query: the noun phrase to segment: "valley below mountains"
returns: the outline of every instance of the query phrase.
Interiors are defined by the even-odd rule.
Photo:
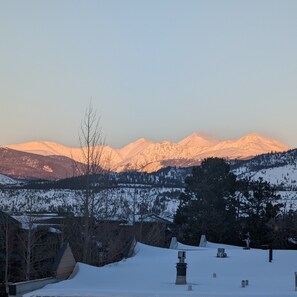
[[[154,214],[171,219],[179,204],[179,198],[185,187],[185,178],[192,173],[192,168],[167,167],[156,172],[149,173],[143,172],[132,172],[108,173],[108,182],[106,182],[105,175],[94,176],[92,180],[92,187],[94,187],[99,214],[109,218],[117,218],[129,220],[133,212],[141,213],[144,209],[146,213]],[[33,205],[36,212],[71,212],[78,215],[84,193],[84,184],[79,176],[66,179],[53,181],[18,181],[0,174],[0,209],[15,213],[27,211],[28,205]],[[237,160],[229,161],[232,172],[240,179],[248,178],[255,181],[261,178],[269,183],[277,189],[277,193],[281,196],[284,207],[287,211],[291,209],[297,210],[297,149],[284,152],[263,154],[248,160]]]

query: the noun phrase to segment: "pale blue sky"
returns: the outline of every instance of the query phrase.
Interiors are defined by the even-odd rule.
[[[0,145],[36,140],[49,140],[72,146],[78,145],[78,129],[86,107],[91,97],[102,118],[101,123],[109,145],[120,147],[141,137],[149,138],[156,141],[165,140],[177,141],[195,131],[200,131],[219,139],[232,139],[251,132],[257,132],[280,140],[293,147],[297,146],[297,0],[204,1],[194,0],[132,0],[80,1],[68,0],[28,1],[0,0]]]

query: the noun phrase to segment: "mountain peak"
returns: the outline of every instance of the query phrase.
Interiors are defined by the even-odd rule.
[[[290,149],[290,147],[274,139],[272,139],[263,135],[255,133],[251,133],[240,138],[236,141],[238,144],[245,145],[243,144],[250,145],[256,145],[259,147],[263,148],[263,150],[267,150],[271,147],[271,151],[285,151],[289,149]]]
[[[139,138],[139,139],[132,143],[135,143],[133,144],[140,143],[149,143],[147,142],[152,143],[154,142],[149,139],[145,138]]]
[[[195,132],[178,142],[178,144],[183,146],[200,147],[207,147],[215,145],[218,141],[202,133]]]
[[[141,138],[129,144],[118,150],[118,151],[120,155],[123,159],[128,159],[133,156],[138,154],[148,147],[150,145],[154,143],[154,142],[148,139],[144,138]]]
[[[269,140],[273,140],[265,136],[258,133],[250,133],[238,139],[239,140],[253,141],[255,140],[257,141],[262,140],[260,141],[264,140],[266,141]]]

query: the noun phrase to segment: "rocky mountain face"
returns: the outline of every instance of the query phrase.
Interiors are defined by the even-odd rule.
[[[6,148],[0,148],[0,173],[6,175],[8,175],[18,179],[43,179],[52,180],[70,177],[74,176],[78,174],[79,168],[81,168],[85,165],[78,163],[74,163],[73,159],[63,156],[55,155],[57,156],[45,156],[19,151]],[[3,175],[2,176],[1,180],[7,184],[7,179],[5,179]],[[8,183],[13,183],[12,181]]]
[[[167,141],[157,142],[142,138],[119,149],[115,149],[109,146],[104,146],[102,152],[102,165],[116,172],[122,172],[130,170],[134,170],[142,172],[153,172],[168,166],[187,167],[197,165],[205,158],[210,157],[220,157],[230,159],[248,159],[254,156],[270,152],[280,152],[289,150],[288,146],[277,141],[258,134],[250,134],[238,139],[233,140],[219,141],[198,133],[194,133],[177,143]],[[83,163],[82,151],[81,148],[74,148],[68,147],[52,142],[31,142],[5,146],[7,148],[23,152],[31,153],[43,156],[61,156],[70,158]]]

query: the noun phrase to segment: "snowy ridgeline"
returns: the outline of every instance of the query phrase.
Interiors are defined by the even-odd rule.
[[[50,296],[131,297],[184,297],[188,296],[215,297],[228,297],[232,296],[247,297],[283,297],[296,296],[295,285],[295,271],[297,271],[297,263],[296,250],[274,250],[272,263],[268,259],[268,251],[254,249],[246,250],[220,244],[210,244],[205,248],[196,247],[192,249],[186,248],[187,278],[187,285],[175,285],[176,275],[177,250],[152,247],[138,243],[135,250],[136,254],[131,258],[102,267],[96,267],[78,263],[72,278],[61,282],[49,285],[39,290],[26,294],[25,297]],[[224,248],[227,254],[226,258],[216,258],[217,247]],[[242,286],[243,280],[246,285]]]
[[[132,187],[131,185],[120,188],[109,189],[95,194],[96,198],[97,213],[101,215],[105,218],[120,218],[125,219],[130,217],[133,212],[146,214],[151,213],[167,216],[171,216],[175,212],[178,205],[178,200],[181,190],[180,188],[170,188],[158,187],[150,188],[145,185],[137,185],[137,187]],[[46,190],[12,189],[2,189],[0,192],[0,208],[14,213],[27,211],[40,212],[62,212],[69,211],[79,214],[82,203],[83,192],[80,190],[68,190],[64,189]],[[33,205],[32,209],[28,209],[28,205]]]

